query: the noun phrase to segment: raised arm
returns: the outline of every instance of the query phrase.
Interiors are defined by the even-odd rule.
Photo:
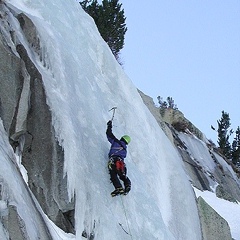
[[[112,121],[110,121],[112,120],[108,121],[107,126],[106,134],[109,142],[112,143],[117,139],[112,132]]]

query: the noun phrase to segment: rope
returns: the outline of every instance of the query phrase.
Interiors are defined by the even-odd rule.
[[[123,201],[122,197],[120,194],[121,200],[121,201],[123,208],[126,220],[128,231],[128,232],[125,230],[123,228],[121,224],[119,224],[126,233],[131,236],[131,239],[133,239],[129,225],[126,211]]]

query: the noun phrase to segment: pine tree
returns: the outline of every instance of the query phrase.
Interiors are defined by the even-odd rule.
[[[99,18],[100,14],[99,9],[99,5],[97,0],[87,0],[80,2],[80,4],[86,13],[87,12],[94,20]]]
[[[158,101],[158,102],[160,106],[158,107],[163,108],[164,108],[164,109],[168,107],[167,102],[162,100],[164,99],[163,98],[159,96],[157,97]]]
[[[167,100],[169,108],[176,110],[177,110],[177,106],[174,102],[174,101],[172,97],[167,97]]]
[[[240,128],[239,125],[235,133],[235,137],[232,143],[232,163],[236,165],[238,163],[240,163]]]
[[[158,101],[158,102],[160,106],[158,107],[162,108],[167,109],[165,108],[170,108],[176,110],[178,109],[176,104],[174,104],[174,101],[172,97],[167,97],[167,101],[163,101],[163,98],[159,96],[157,97]]]
[[[223,111],[222,110],[222,115],[221,119],[217,121],[218,125],[218,141],[219,147],[222,151],[222,152],[226,158],[230,159],[231,157],[231,146],[229,142],[229,138],[232,133],[232,130],[229,131],[230,125],[230,119],[229,114]]]
[[[87,10],[87,6],[89,2],[90,4],[91,0],[84,0],[86,1],[79,2],[82,7],[86,12]]]
[[[126,24],[125,22],[126,18],[124,15],[124,10],[121,9],[122,5],[118,3],[118,0],[103,0],[101,5],[96,0],[90,1],[85,0],[80,3],[83,8],[94,20],[102,37],[109,46],[116,59],[119,61],[119,54],[120,50],[124,47],[125,34],[127,30]]]

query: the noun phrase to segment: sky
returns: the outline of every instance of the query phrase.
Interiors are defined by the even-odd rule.
[[[179,110],[183,112],[185,117],[189,120],[205,134],[207,138],[217,143],[217,133],[210,128],[211,124],[217,129],[217,121],[222,117],[222,111],[229,113],[231,125],[234,131],[240,126],[240,113],[239,109],[240,97],[240,0],[213,0],[209,1],[205,0],[192,1],[188,0],[162,0],[144,1],[138,4],[136,1],[120,0],[125,13],[128,31],[125,36],[125,45],[120,55],[123,63],[124,70],[136,86],[138,88],[153,99],[157,105],[157,96],[162,96],[164,101],[169,95],[173,98]]]

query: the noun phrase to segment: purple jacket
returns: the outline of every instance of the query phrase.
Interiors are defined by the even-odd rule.
[[[111,157],[117,156],[123,159],[126,157],[127,153],[127,145],[125,141],[121,139],[119,140],[116,138],[112,132],[112,128],[110,127],[108,127],[106,133],[108,140],[111,144],[111,147],[108,156]]]

